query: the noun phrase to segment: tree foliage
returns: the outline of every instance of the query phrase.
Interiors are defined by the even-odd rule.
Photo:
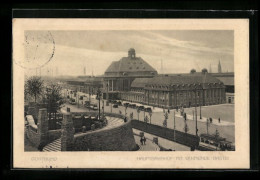
[[[149,112],[150,120],[150,124],[152,121],[152,112]]]
[[[149,122],[149,119],[147,115],[146,115],[144,119],[144,122],[147,123]]]
[[[62,87],[56,84],[51,84],[47,86],[45,92],[45,97],[44,101],[48,104],[49,110],[51,112],[55,112],[58,106],[62,104],[63,104],[63,100],[61,91],[62,89]]]
[[[137,108],[138,119],[139,121],[139,116],[140,110],[141,109]]]
[[[34,98],[35,103],[36,102],[38,97],[42,95],[43,93],[44,85],[44,81],[40,78],[42,77],[33,76],[31,77],[30,77],[26,80],[24,89],[25,97],[29,95],[30,97]]]
[[[186,134],[189,130],[188,126],[186,121],[185,122],[184,127],[184,131]]]
[[[164,115],[164,119],[165,118],[163,122],[163,126],[166,127],[167,127],[168,114],[167,111]]]

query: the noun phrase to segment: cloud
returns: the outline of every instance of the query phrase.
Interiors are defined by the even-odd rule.
[[[198,33],[200,34],[202,41],[197,34],[195,38],[186,38],[193,32],[182,32],[174,33],[162,31],[75,31],[53,31],[52,34],[55,41],[55,53],[50,63],[47,64],[42,70],[42,72],[46,72],[51,69],[58,69],[59,74],[68,75],[82,75],[84,67],[86,67],[86,73],[90,75],[93,71],[95,75],[102,75],[112,61],[117,61],[122,57],[127,55],[127,50],[130,48],[135,48],[137,56],[141,57],[160,72],[161,66],[161,59],[163,62],[163,68],[165,73],[174,73],[189,72],[193,67],[199,71],[204,67],[208,68],[211,63],[213,72],[220,58],[222,64],[222,68],[231,71],[233,70],[234,62],[233,47],[224,42],[228,40],[223,39],[223,47],[216,37],[211,36],[216,34],[211,32],[206,39],[203,35],[203,33]],[[28,35],[38,36],[42,31],[36,32],[34,31],[25,33]],[[38,52],[40,56],[47,53],[48,48],[45,48]],[[227,37],[222,35],[218,38]],[[38,39],[38,41],[42,41],[42,39]]]

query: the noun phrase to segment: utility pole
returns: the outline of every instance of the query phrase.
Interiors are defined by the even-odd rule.
[[[97,97],[99,101],[99,121],[100,119],[100,106],[101,92],[99,88],[97,91]]]
[[[175,110],[173,111],[174,119],[174,141],[176,141],[176,136],[175,129],[176,131],[175,118]]]
[[[90,94],[90,85],[89,87],[89,107],[88,108],[90,112],[91,99]]]
[[[76,91],[76,97],[78,101],[78,109],[79,107],[79,99],[78,88]]]
[[[103,118],[104,116],[104,99],[102,99],[103,109]]]
[[[209,121],[208,123],[209,119],[207,117],[207,123],[206,121],[207,129],[207,133],[208,135],[208,131]]]
[[[200,106],[200,119],[202,119],[201,110],[201,103]]]
[[[192,110],[193,116],[193,122],[194,120],[194,110]]]
[[[196,120],[195,124],[196,122],[196,126],[195,133],[196,131],[196,136],[198,136],[197,122],[197,92],[195,89],[195,122]]]

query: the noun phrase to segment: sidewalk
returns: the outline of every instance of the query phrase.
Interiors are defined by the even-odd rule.
[[[212,123],[210,123],[218,126],[234,126],[234,123],[233,122],[229,122],[224,120],[221,120],[219,124],[219,122],[218,119],[216,119],[212,118]],[[205,123],[207,122],[207,118],[203,117],[202,118],[201,120],[199,115],[198,117],[197,115],[197,121]],[[193,116],[188,114],[186,114],[187,120],[196,121],[194,120],[193,120]],[[180,115],[180,112],[175,112],[175,116],[180,118],[184,118]],[[195,117],[194,118],[195,120]]]
[[[137,151],[160,151],[160,149],[158,145],[152,142],[153,141],[147,138],[146,143],[145,145],[142,145],[140,141],[140,136],[134,135],[135,140],[136,144],[141,148]]]
[[[167,149],[171,149],[177,151],[190,151],[190,147],[185,146],[172,141],[170,141],[166,139],[159,137],[155,135],[144,132],[144,134],[147,140],[148,140],[152,141],[154,137],[158,137],[158,141],[159,145]],[[141,131],[133,128],[133,130],[134,134],[138,134],[139,135]],[[138,135],[139,139],[140,140],[140,138]],[[139,142],[140,145],[140,141]]]

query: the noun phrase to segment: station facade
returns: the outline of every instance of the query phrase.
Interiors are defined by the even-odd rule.
[[[93,77],[79,82],[82,88],[81,91],[88,93],[96,93],[98,88],[102,91],[104,100],[105,99],[124,100],[142,104],[145,104],[157,107],[167,108],[188,107],[198,105],[204,106],[206,105],[221,104],[226,102],[225,86],[223,82],[209,73],[204,68],[201,72],[191,71],[190,73],[182,74],[173,74],[165,75],[158,74],[156,70],[144,60],[140,57],[136,56],[135,50],[132,48],[128,50],[128,57],[123,57],[118,61],[114,61],[107,69],[102,77]],[[69,84],[73,84],[73,82],[69,82]]]

